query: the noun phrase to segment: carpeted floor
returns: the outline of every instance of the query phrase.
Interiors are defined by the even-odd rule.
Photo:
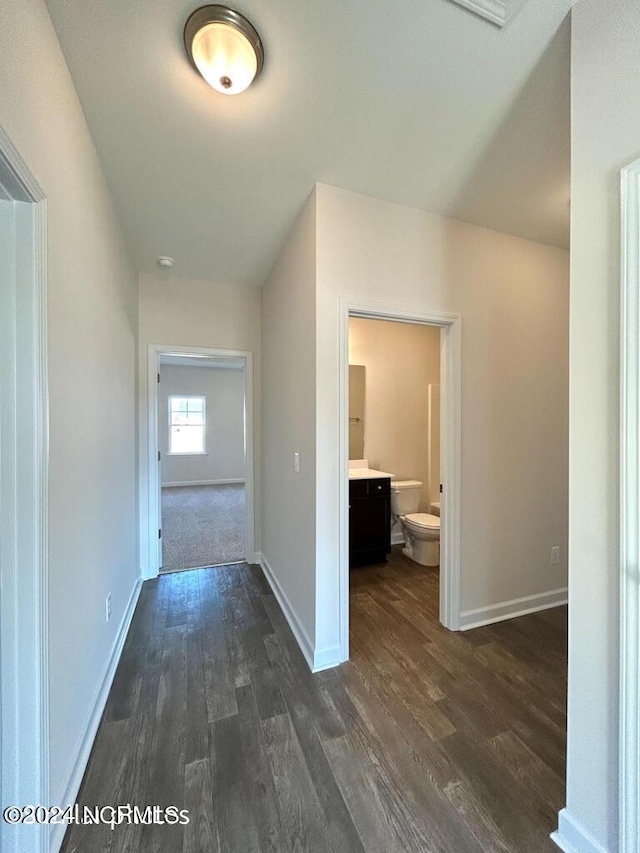
[[[212,486],[162,487],[162,544],[163,562],[161,572],[228,563],[244,560],[246,531],[245,488],[243,484]]]

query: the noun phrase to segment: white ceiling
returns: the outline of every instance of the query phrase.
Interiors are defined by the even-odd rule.
[[[159,254],[176,258],[175,275],[257,286],[264,281],[295,218],[316,180],[554,245],[567,246],[569,202],[569,0],[527,0],[502,29],[448,0],[235,0],[229,5],[246,15],[259,30],[265,46],[265,69],[255,85],[237,97],[222,96],[206,85],[188,63],[182,44],[182,25],[199,0],[48,0],[48,5],[73,76],[138,268],[151,273]]]

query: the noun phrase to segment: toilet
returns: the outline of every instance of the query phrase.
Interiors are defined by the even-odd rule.
[[[418,512],[422,494],[422,482],[415,480],[393,480],[391,484],[391,509],[393,516],[401,521],[405,543],[403,554],[421,565],[433,567],[439,565],[440,559],[440,516]]]

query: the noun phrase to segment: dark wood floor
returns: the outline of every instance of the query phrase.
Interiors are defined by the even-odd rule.
[[[395,554],[388,565],[353,570],[351,599],[352,661],[342,667],[312,676],[259,568],[245,565],[172,574],[145,583],[78,800],[86,804],[174,805],[191,811],[188,826],[72,827],[66,835],[64,853],[193,853],[270,851],[274,853],[407,853],[540,853],[557,851],[548,836],[564,803],[566,644],[566,611],[562,608],[455,635],[438,626],[438,571],[423,569]]]

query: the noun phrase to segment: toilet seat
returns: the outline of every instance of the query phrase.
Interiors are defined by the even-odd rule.
[[[405,516],[404,520],[417,528],[436,531],[440,531],[440,517],[426,513],[414,513]]]

